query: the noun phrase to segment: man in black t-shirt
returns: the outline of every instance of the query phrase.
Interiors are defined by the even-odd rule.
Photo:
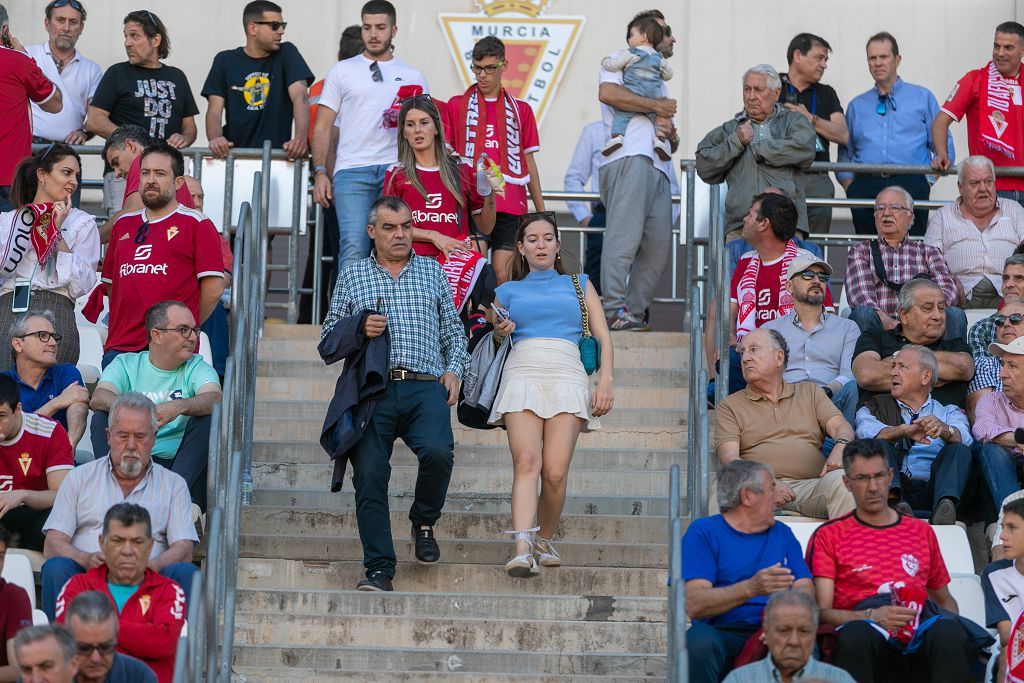
[[[206,117],[206,130],[210,148],[218,157],[226,156],[231,147],[245,148],[262,147],[265,140],[270,140],[273,148],[283,148],[291,159],[304,157],[308,150],[309,110],[306,91],[314,76],[294,44],[281,42],[287,23],[283,21],[281,6],[267,0],[254,0],[243,9],[243,23],[246,34],[246,46],[221,52],[216,55],[201,94],[208,99],[209,105]],[[226,125],[221,125],[222,112],[226,119]]]
[[[804,115],[816,130],[816,150],[815,161],[829,162],[829,143],[846,144],[850,138],[842,106],[834,89],[820,82],[826,68],[831,47],[822,37],[802,32],[792,39],[787,50],[788,73],[780,75],[783,81],[780,103],[789,110]],[[835,188],[828,173],[805,173],[806,197],[831,198],[835,196]],[[810,230],[815,233],[829,233],[831,218],[831,208],[809,206],[807,210]]]

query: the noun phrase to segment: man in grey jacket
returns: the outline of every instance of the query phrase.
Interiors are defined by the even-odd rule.
[[[696,170],[701,179],[712,184],[728,182],[729,190],[726,199],[726,233],[740,229],[753,197],[769,187],[777,187],[793,198],[798,210],[797,228],[806,235],[808,228],[803,171],[809,167],[815,156],[815,132],[804,116],[785,110],[778,102],[781,90],[781,80],[775,68],[763,63],[748,69],[743,78],[743,111],[706,135],[697,147]]]

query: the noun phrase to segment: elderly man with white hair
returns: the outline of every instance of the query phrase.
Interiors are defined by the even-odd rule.
[[[958,278],[963,302],[966,308],[996,308],[1002,294],[1001,285],[1003,263],[1024,239],[1024,207],[1012,200],[998,198],[996,194],[994,165],[986,156],[976,155],[963,159],[958,168],[958,198],[935,213],[929,222],[924,242],[939,249],[943,254],[953,276]]]
[[[696,170],[701,179],[710,184],[727,182],[729,189],[726,199],[726,232],[740,230],[752,198],[770,187],[779,188],[796,202],[799,216],[796,228],[806,234],[808,230],[804,172],[814,160],[816,135],[813,127],[803,115],[785,109],[778,103],[782,81],[774,68],[765,64],[760,64],[747,70],[743,77],[743,110],[705,136],[696,148]]]

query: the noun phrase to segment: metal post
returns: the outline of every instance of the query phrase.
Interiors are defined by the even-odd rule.
[[[696,461],[698,465],[698,473],[697,484],[698,498],[695,509],[700,517],[707,516],[710,487],[709,417],[706,399],[699,402],[699,420],[698,431],[700,442],[697,449]],[[698,374],[698,386],[708,386],[708,371],[702,368]]]
[[[726,278],[724,227],[724,218],[720,209],[721,185],[713,185],[711,189],[710,224],[709,247],[712,261],[711,268],[711,291],[715,292],[714,300],[716,312],[714,335],[714,347],[720,356],[716,382],[716,405],[728,395],[729,383],[729,340],[727,340],[729,325],[728,315],[730,310],[729,293]]]
[[[669,680],[675,680],[675,672],[680,663],[675,658],[674,645],[674,630],[680,627],[672,618],[674,605],[679,588],[670,573],[669,580],[669,597],[667,626],[668,644],[667,662]],[[670,468],[668,529],[669,537],[669,553],[670,559],[675,552],[674,523],[679,517],[679,499],[680,489],[679,476],[679,465],[673,464]],[[685,628],[685,624],[681,625]]]
[[[271,144],[269,140],[264,143],[262,162],[262,172],[260,192],[260,206],[259,219],[257,223],[257,242],[259,246],[259,252],[257,260],[260,275],[259,282],[259,291],[264,291],[269,285],[267,274],[269,215],[271,180],[270,166],[271,162]],[[261,304],[259,319],[257,323],[257,327],[261,335],[263,327],[264,307]]]
[[[670,581],[675,590],[671,612],[668,616],[670,623],[674,625],[670,642],[671,656],[675,663],[674,682],[687,683],[688,679],[688,661],[686,645],[686,629],[685,592],[682,580],[682,547],[681,543],[682,533],[682,520],[677,517],[672,520],[671,531],[670,570]]]
[[[219,675],[217,679],[221,683],[230,683],[234,630],[237,577],[238,542],[241,504],[240,496],[243,453],[236,450],[231,457],[232,464],[228,490],[228,501],[226,506],[225,565],[224,571],[226,582],[223,617],[223,633]]]
[[[232,223],[232,215],[234,186],[235,164],[236,159],[235,152],[229,151],[226,160],[225,167],[223,221],[224,230],[230,235]],[[239,229],[241,225],[241,215],[239,221]],[[238,257],[238,252],[235,252],[235,256]]]
[[[324,238],[324,230],[323,207],[318,203],[314,201],[313,206],[315,219],[314,224],[314,263],[312,283],[312,298],[311,321],[314,325],[321,323],[320,312],[322,308],[322,282],[324,266],[323,256]]]
[[[220,642],[218,635],[219,618],[218,620],[217,581],[207,580],[203,586],[202,600],[205,606],[203,621],[205,626],[204,641],[209,644],[206,656],[206,683],[216,683],[217,649],[216,644]],[[205,565],[209,576],[211,569],[214,576],[224,570],[224,559],[221,555],[223,530],[223,513],[220,507],[213,507],[208,512],[209,530],[206,535],[207,545],[207,555]],[[193,594],[192,599],[198,599]]]
[[[291,229],[289,239],[288,256],[290,267],[288,273],[288,297],[287,320],[288,324],[296,324],[298,320],[298,290],[300,274],[298,249],[300,234],[300,221],[301,211],[300,202],[306,202],[307,193],[304,178],[304,162],[300,159],[293,162],[294,167],[292,214]]]

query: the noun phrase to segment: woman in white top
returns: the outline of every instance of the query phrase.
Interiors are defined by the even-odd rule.
[[[75,300],[89,293],[98,281],[97,268],[100,256],[100,242],[95,219],[85,212],[72,207],[70,197],[77,188],[80,171],[80,157],[67,144],[55,143],[23,160],[16,169],[10,198],[17,209],[0,214],[0,324],[0,340],[9,347],[8,332],[13,321],[14,288],[16,282],[31,282],[29,308],[36,310],[49,309],[54,313],[56,334],[58,341],[58,363],[77,363],[79,356],[79,336],[75,316]],[[31,221],[23,221],[23,208],[29,204],[52,204],[54,225],[61,231],[57,247],[45,264],[40,264],[30,239]],[[0,370],[5,370],[12,364],[8,353],[0,353]]]

